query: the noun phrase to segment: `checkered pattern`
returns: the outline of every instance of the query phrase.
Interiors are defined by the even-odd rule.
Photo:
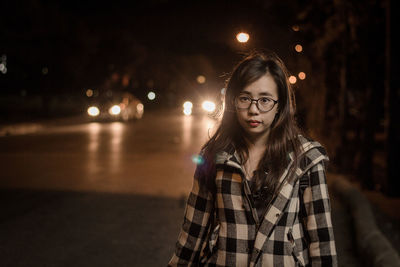
[[[303,156],[300,165],[296,171],[296,179],[286,179],[289,168],[293,162],[293,155],[289,155],[291,162],[280,178],[281,186],[279,193],[267,209],[264,219],[260,222],[255,209],[249,199],[250,189],[243,173],[237,153],[233,150],[223,152],[218,154],[216,159],[217,169],[215,181],[217,190],[215,197],[204,186],[199,186],[200,172],[196,171],[192,189],[190,193],[185,211],[183,225],[176,244],[175,252],[168,266],[314,266],[337,266],[337,258],[330,213],[330,204],[326,179],[324,161],[328,160],[324,148],[317,142],[310,141],[300,136],[303,146]],[[307,185],[300,202],[299,188],[300,180]],[[300,209],[300,203],[304,203],[306,216],[301,216]]]

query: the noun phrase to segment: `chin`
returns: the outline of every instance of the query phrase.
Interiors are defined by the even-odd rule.
[[[260,135],[265,133],[267,132],[263,129],[247,129],[247,132],[253,134],[258,134]]]

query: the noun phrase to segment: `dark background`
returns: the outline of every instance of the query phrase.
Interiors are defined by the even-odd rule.
[[[399,83],[393,60],[398,54],[395,38],[395,1],[385,0],[350,1],[318,1],[167,1],[60,1],[28,0],[24,1],[3,1],[1,6],[0,45],[0,120],[1,124],[82,114],[86,107],[86,90],[90,88],[96,92],[113,91],[129,91],[142,100],[147,110],[162,108],[175,108],[181,99],[209,94],[216,94],[220,91],[232,68],[245,54],[256,49],[272,50],[281,56],[294,76],[303,71],[307,76],[305,80],[298,80],[294,85],[297,97],[299,125],[311,136],[321,141],[329,150],[332,171],[353,175],[365,188],[381,191],[390,196],[400,196],[399,181],[395,167],[399,145],[399,121],[398,117]],[[238,43],[234,37],[240,31],[249,32],[250,40],[245,44]],[[157,93],[157,99],[151,102],[145,97],[150,89]],[[206,76],[206,83],[198,84],[195,79],[199,75]],[[295,44],[302,44],[303,50],[300,54],[294,50]]]

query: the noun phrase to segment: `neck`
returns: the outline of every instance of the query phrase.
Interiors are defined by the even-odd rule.
[[[249,136],[245,137],[246,142],[249,150],[258,149],[264,149],[266,148],[266,144],[268,139],[269,133],[264,133],[266,134],[255,136]]]

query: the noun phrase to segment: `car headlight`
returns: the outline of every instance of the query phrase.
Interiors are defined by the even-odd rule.
[[[143,113],[144,107],[145,106],[141,103],[137,104],[136,108],[139,113]]]
[[[90,106],[92,107],[89,107],[87,111],[88,115],[92,116],[94,117],[99,115],[100,114],[100,110],[95,106]]]
[[[184,110],[183,108],[183,113],[186,115],[190,115],[192,114],[192,110],[193,106],[192,102],[188,101],[187,101],[185,102],[184,102],[183,106]]]
[[[121,107],[119,105],[115,105],[113,106],[109,109],[109,113],[112,115],[119,115],[121,112]]]
[[[185,101],[183,105],[184,109],[192,109],[193,105],[192,102],[188,101],[186,101],[186,103]]]
[[[215,110],[215,106],[216,107],[214,102],[210,101],[205,101],[202,103],[202,107],[205,111],[209,112],[213,112]]]

